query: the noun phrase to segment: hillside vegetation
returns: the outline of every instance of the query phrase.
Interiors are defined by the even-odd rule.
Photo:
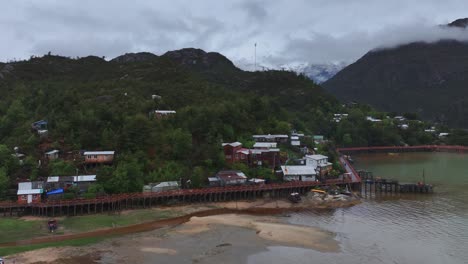
[[[287,134],[294,129],[310,134],[322,134],[342,145],[389,145],[429,143],[435,139],[421,132],[426,124],[415,125],[414,129],[401,133],[392,123],[376,125],[365,120],[365,114],[384,115],[364,106],[348,109],[339,104],[337,100],[304,76],[285,71],[245,72],[237,68],[223,55],[195,49],[185,49],[158,56],[149,53],[127,54],[110,61],[94,56],[75,59],[51,55],[47,55],[24,61],[0,64],[0,145],[0,185],[13,187],[17,181],[27,178],[36,179],[54,175],[71,175],[88,172],[80,163],[78,150],[116,150],[117,159],[113,166],[101,167],[97,172],[99,181],[107,192],[122,192],[141,191],[142,183],[191,178],[195,186],[200,185],[207,176],[226,166],[221,149],[221,142],[237,141],[250,142],[252,134],[273,133]],[[58,148],[62,154],[71,153],[68,159],[37,166],[37,161],[43,157],[44,151]],[[47,119],[49,134],[47,139],[41,139],[31,129],[31,122]],[[157,119],[149,113],[154,109],[176,110],[178,114],[164,119]],[[11,155],[15,146],[28,157],[21,167]],[[350,118],[338,124],[331,121],[334,112],[350,112]],[[152,95],[157,95],[162,98],[153,99]]]

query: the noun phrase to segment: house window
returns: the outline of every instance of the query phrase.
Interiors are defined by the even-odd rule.
[[[23,200],[27,200],[27,195],[21,195],[20,199]]]

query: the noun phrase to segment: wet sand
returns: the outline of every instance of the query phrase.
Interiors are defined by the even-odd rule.
[[[112,238],[94,245],[76,248],[72,247],[54,248],[48,248],[19,254],[9,257],[8,261],[15,259],[17,263],[33,264],[46,263],[193,263],[245,263],[249,255],[269,250],[268,247],[277,245],[308,248],[324,252],[335,252],[339,250],[338,242],[334,240],[335,234],[316,228],[286,224],[281,217],[227,214],[223,215],[200,217],[192,217],[189,222],[176,227],[168,227],[148,232],[127,235],[117,238]]]
[[[231,202],[175,207],[192,213],[182,216],[129,226],[82,233],[32,239],[25,241],[4,244],[0,246],[12,246],[24,244],[36,244],[80,238],[115,235],[119,235],[119,238],[110,238],[93,246],[52,248],[41,249],[11,256],[6,260],[17,259],[17,263],[152,263],[156,260],[164,263],[168,261],[176,263],[244,263],[248,255],[268,250],[268,246],[279,245],[311,249],[323,252],[337,252],[340,248],[333,233],[313,227],[287,224],[282,217],[276,217],[272,216],[314,208],[348,207],[360,202],[358,200],[320,203],[313,206],[307,202],[296,204],[283,200],[258,200],[256,201],[235,201]]]

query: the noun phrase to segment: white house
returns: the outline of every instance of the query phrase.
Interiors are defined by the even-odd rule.
[[[366,119],[367,120],[371,122],[381,122],[382,120],[381,119],[377,119],[370,116],[367,116]]]
[[[315,155],[306,155],[305,157],[306,165],[316,167],[321,173],[325,173],[331,170],[332,168],[332,163],[328,162],[328,157],[323,155],[317,154]]]
[[[277,148],[277,143],[275,142],[256,142],[253,146],[254,149],[264,149]]]
[[[284,165],[286,166],[281,166],[281,169],[283,173],[283,180],[286,181],[316,181],[316,177],[317,173],[316,171],[316,167],[312,166],[302,165]]]
[[[41,201],[41,195],[43,192],[43,183],[41,182],[19,182],[18,185],[17,195],[18,197],[18,203],[23,204],[37,203]]]

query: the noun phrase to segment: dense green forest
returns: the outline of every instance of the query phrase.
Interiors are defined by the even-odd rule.
[[[137,54],[125,55],[111,61],[96,57],[72,58],[50,55],[23,61],[0,64],[0,152],[0,189],[4,190],[25,178],[38,179],[53,175],[70,175],[87,172],[76,158],[56,161],[38,166],[37,162],[47,150],[58,149],[63,153],[70,153],[82,150],[116,150],[116,160],[113,166],[100,167],[97,171],[99,185],[108,193],[140,191],[143,183],[190,178],[195,186],[202,184],[205,178],[226,166],[222,153],[221,143],[233,141],[250,142],[252,134],[273,133],[289,134],[292,129],[308,134],[321,134],[339,146],[426,144],[437,142],[437,136],[423,132],[431,124],[415,121],[411,123],[409,129],[401,130],[389,119],[377,124],[364,120],[367,115],[384,118],[388,113],[379,113],[364,105],[345,106],[304,76],[285,71],[246,72],[237,68],[222,55],[194,49],[186,49],[167,53],[162,56],[145,56],[141,58]],[[41,139],[31,129],[31,123],[43,119],[48,121],[48,139]],[[178,114],[159,120],[149,113],[155,109],[176,110]],[[449,143],[468,144],[468,137],[464,131],[457,131]],[[15,146],[27,157],[21,166],[12,155]],[[348,118],[337,123],[332,120],[334,113],[349,113]],[[162,97],[153,99],[152,94]]]

